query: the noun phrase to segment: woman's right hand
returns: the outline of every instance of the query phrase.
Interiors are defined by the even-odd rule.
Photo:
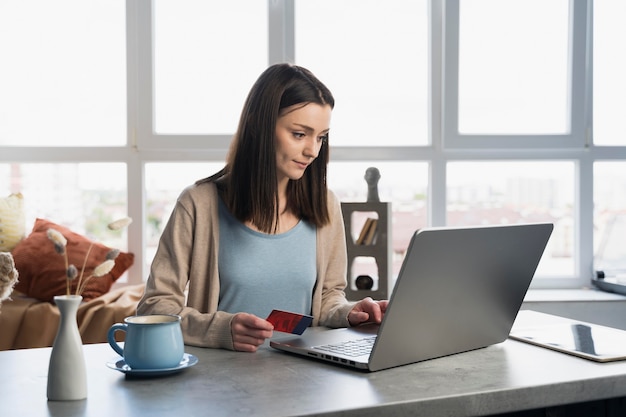
[[[231,322],[231,331],[234,349],[238,351],[253,352],[257,351],[258,347],[263,344],[266,339],[272,337],[273,333],[273,325],[267,321],[249,313],[236,313]]]

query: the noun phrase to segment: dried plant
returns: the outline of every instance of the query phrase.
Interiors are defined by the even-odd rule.
[[[50,228],[47,232],[47,236],[52,242],[57,253],[64,256],[66,275],[66,295],[70,295],[71,281],[78,279],[75,295],[81,295],[90,279],[100,277],[109,273],[113,268],[115,264],[115,260],[121,251],[115,249],[110,250],[106,255],[104,261],[94,268],[93,272],[88,277],[84,278],[85,270],[94,242],[92,241],[84,258],[80,273],[75,265],[69,264],[69,260],[67,252],[67,240],[60,232],[55,229]],[[132,223],[132,219],[129,216],[110,223],[107,226],[109,230],[120,230],[126,227]]]

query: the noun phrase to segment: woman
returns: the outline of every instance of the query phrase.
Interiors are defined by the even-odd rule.
[[[209,178],[199,181],[183,191],[164,230],[137,314],[176,314],[181,315],[185,344],[253,352],[272,335],[273,325],[264,319],[273,308],[314,315],[313,325],[340,327],[381,321],[388,302],[367,298],[353,304],[345,299],[347,261],[344,229],[339,201],[326,187],[326,171],[329,158],[328,140],[331,112],[334,106],[333,95],[309,70],[291,64],[277,64],[268,68],[254,84],[244,105],[239,124],[224,168]]]

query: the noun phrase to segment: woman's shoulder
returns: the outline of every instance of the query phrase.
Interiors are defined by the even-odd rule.
[[[327,201],[328,213],[330,217],[330,222],[335,224],[336,219],[342,217],[342,213],[340,200],[337,196],[332,190],[328,189],[327,194]]]
[[[331,207],[339,205],[339,200],[337,196],[331,189],[327,189],[327,202],[329,207]]]
[[[186,203],[191,203],[195,205],[204,205],[206,204],[211,205],[217,202],[218,195],[217,188],[214,182],[200,180],[186,187],[181,193],[178,199],[179,202]]]

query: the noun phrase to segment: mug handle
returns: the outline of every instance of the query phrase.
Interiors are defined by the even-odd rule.
[[[127,332],[127,324],[117,323],[109,328],[107,335],[108,342],[113,349],[121,356],[125,356],[123,350],[120,346],[115,339],[115,331],[122,331]]]

